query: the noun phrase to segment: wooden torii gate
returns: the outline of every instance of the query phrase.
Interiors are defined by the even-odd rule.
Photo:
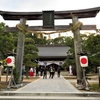
[[[20,70],[20,81],[21,79],[21,72],[23,60],[24,45],[25,33],[26,28],[30,30],[37,31],[52,31],[61,30],[65,30],[71,27],[70,25],[66,25],[54,26],[54,28],[53,29],[49,28],[44,28],[41,26],[34,26],[26,27],[26,20],[43,20],[43,13],[41,12],[14,12],[4,11],[0,11],[0,15],[2,16],[4,20],[20,20],[20,24],[22,28],[22,31],[21,29],[18,37],[17,53],[16,60],[16,66],[18,70],[19,72]],[[100,7],[96,7],[94,8],[84,9],[80,10],[76,10],[62,11],[55,11],[54,14],[54,19],[72,19],[72,27],[73,27],[79,23],[78,18],[86,18],[95,17],[100,10]],[[79,59],[79,55],[76,55],[81,52],[82,52],[82,49],[80,41],[80,29],[83,30],[94,30],[96,29],[96,25],[82,25],[81,28],[79,27],[74,28],[72,31],[74,35],[74,41],[75,57],[76,64],[77,76],[77,84],[80,85],[82,80],[82,70],[80,66]],[[14,32],[12,31],[17,31],[19,30],[15,27],[9,27],[5,30],[7,31]]]

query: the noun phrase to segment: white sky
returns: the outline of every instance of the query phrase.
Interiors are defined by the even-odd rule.
[[[72,10],[85,9],[89,8],[98,7],[100,6],[100,0],[0,0],[0,10],[3,11],[10,11],[25,12],[37,12],[37,11],[41,12],[47,10],[61,11]],[[100,29],[100,13],[98,13],[98,15],[94,18],[82,19],[78,19],[84,24],[82,25],[91,24],[95,24],[98,26],[96,27]],[[0,22],[3,22],[7,24],[5,25],[11,26],[9,27],[16,26],[17,23],[19,23],[19,21],[4,21],[2,17],[0,15]],[[56,19],[55,24],[56,25],[69,25],[69,23],[73,22],[70,20],[61,20],[57,21]],[[42,21],[27,21],[27,23],[29,26],[33,26],[42,25]]]

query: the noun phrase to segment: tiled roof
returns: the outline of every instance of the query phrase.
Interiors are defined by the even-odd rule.
[[[39,50],[39,53],[38,54],[40,58],[58,58],[56,57],[65,58],[67,57],[67,51],[71,48],[67,46],[58,45],[60,46],[54,45],[48,45],[50,46],[46,45],[48,46],[37,46]]]

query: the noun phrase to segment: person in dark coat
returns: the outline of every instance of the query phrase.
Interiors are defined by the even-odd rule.
[[[40,72],[40,76],[44,75],[43,74],[43,67],[41,65]]]
[[[39,76],[39,67],[37,65],[36,70],[36,76]]]
[[[25,65],[23,63],[22,68],[22,82],[25,74]]]
[[[43,80],[44,78],[47,79],[47,70],[46,66],[44,66],[43,71]]]
[[[60,70],[61,70],[60,66],[58,66],[57,71],[58,77],[60,77]]]

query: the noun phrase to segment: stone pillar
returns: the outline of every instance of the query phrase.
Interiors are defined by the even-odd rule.
[[[19,73],[19,80],[21,83],[22,75],[22,68],[23,62],[24,48],[25,35],[25,31],[24,28],[25,30],[26,20],[23,18],[21,18],[20,21],[20,26],[22,27],[22,31],[19,31],[18,39],[17,48],[16,62],[16,66],[17,70]]]
[[[82,69],[80,65],[79,58],[80,54],[79,56],[78,53],[82,52],[81,41],[80,35],[80,31],[78,27],[77,29],[73,30],[74,38],[74,44],[75,58],[76,65],[77,79],[77,85],[80,85],[82,80]],[[78,18],[75,16],[72,17],[72,23],[73,21],[72,25],[75,26],[78,22]]]

